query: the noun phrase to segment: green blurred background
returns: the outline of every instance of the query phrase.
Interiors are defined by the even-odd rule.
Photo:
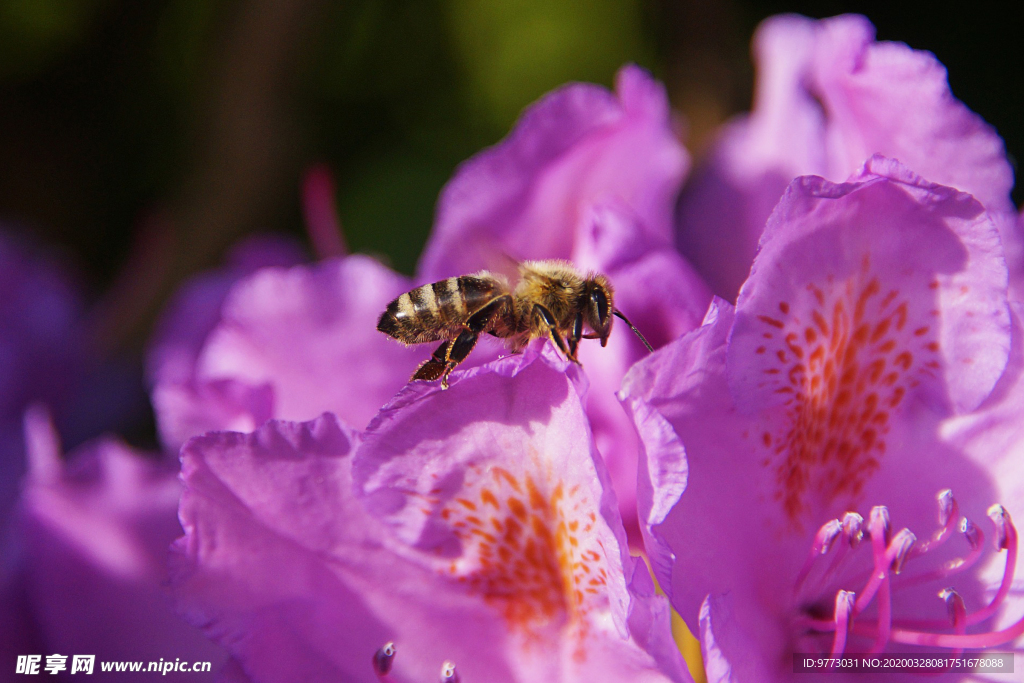
[[[269,230],[303,235],[298,184],[310,163],[326,162],[336,173],[338,205],[350,249],[380,255],[402,272],[411,273],[430,227],[435,199],[459,162],[504,136],[524,105],[568,79],[608,84],[623,62],[639,62],[666,82],[674,105],[689,121],[688,147],[699,156],[714,125],[749,106],[752,82],[748,40],[756,24],[768,15],[789,10],[817,17],[861,11],[877,25],[879,36],[932,51],[948,66],[953,92],[1000,130],[1013,156],[1023,149],[1020,23],[1002,14],[1007,3],[825,2],[766,0],[593,0],[583,3],[566,0],[352,0],[0,0],[0,221],[61,250],[74,262],[107,319],[102,343],[108,351],[138,353],[165,298],[185,276],[218,263],[227,247],[244,234]],[[141,270],[145,284],[127,295],[112,284],[137,280]]]

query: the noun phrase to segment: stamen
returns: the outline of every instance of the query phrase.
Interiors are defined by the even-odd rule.
[[[831,655],[833,657],[838,657],[844,655],[847,636],[849,632],[849,622],[855,599],[855,594],[852,592],[841,590],[837,592],[835,602],[835,631]]]
[[[1009,592],[1013,581],[1017,556],[1017,533],[1008,512],[1000,505],[994,505],[988,510],[988,514],[996,528],[995,544],[998,551],[1006,550],[1007,554],[1004,572],[1000,585],[994,597],[987,606],[967,616],[967,623],[972,625],[985,620],[994,614]]]
[[[873,567],[863,588],[855,594],[846,590],[837,591],[835,609],[831,618],[810,617],[806,612],[793,621],[797,627],[823,634],[833,632],[832,653],[838,655],[845,652],[850,634],[872,640],[871,652],[880,652],[890,643],[949,648],[959,654],[966,648],[979,649],[1002,645],[1024,635],[1024,615],[1013,624],[999,631],[967,634],[968,628],[992,618],[1009,596],[1016,569],[1018,534],[1007,511],[1000,505],[991,506],[988,514],[995,528],[994,543],[996,551],[1007,553],[1003,577],[992,599],[982,608],[972,613],[968,611],[962,596],[950,587],[937,593],[946,604],[948,620],[924,619],[893,619],[893,590],[934,578],[962,572],[978,562],[984,549],[984,533],[967,518],[960,518],[958,504],[947,489],[938,495],[940,529],[925,543],[917,545],[915,535],[905,528],[892,535],[888,510],[883,505],[873,508],[866,528],[871,542]],[[801,571],[800,581],[805,579],[815,558],[830,551],[840,534],[848,541],[838,545],[832,564],[836,565],[843,553],[849,551],[861,532],[859,518],[849,513],[839,524],[841,531],[836,532],[836,520],[823,525],[815,537],[809,557]],[[965,557],[946,563],[941,569],[909,577],[894,578],[910,563],[947,540],[957,523],[970,549]],[[877,596],[877,616],[858,622],[857,617],[865,612]],[[814,599],[800,602],[810,605],[821,604]]]
[[[372,660],[374,670],[379,678],[385,677],[391,671],[396,652],[394,643],[389,641],[374,653]]]
[[[987,514],[992,521],[996,528],[996,534],[995,541],[997,550],[1004,550],[1008,548],[1009,540],[1009,536],[1011,532],[1015,533],[1008,514],[1003,506],[998,504],[990,507]]]
[[[909,529],[903,528],[892,540],[887,551],[887,557],[892,556],[892,571],[897,575],[901,573],[902,569],[916,542],[916,536]]]
[[[931,550],[940,546],[951,537],[959,517],[959,507],[950,489],[945,489],[937,494],[939,530],[936,531],[931,539],[919,544],[914,550],[912,556],[917,557],[926,553]]]
[[[962,635],[966,633],[967,623],[966,607],[962,597],[952,588],[946,588],[939,592],[939,597],[945,601],[950,621],[953,626],[955,633]],[[952,657],[960,657],[963,653],[963,648],[957,648],[952,651]],[[952,666],[948,666],[943,670],[949,670]]]
[[[877,635],[875,641],[870,650],[871,653],[877,653],[882,651],[889,639],[892,623],[891,583],[889,579],[889,568],[893,565],[896,553],[905,545],[908,549],[913,542],[913,535],[907,530],[902,530],[897,536],[897,543],[888,545],[882,553],[882,539],[887,539],[889,534],[889,516],[887,508],[877,506],[871,513],[871,534],[876,573],[874,578],[881,579],[878,588],[878,602]],[[911,537],[908,544],[900,539],[905,533]],[[880,512],[876,518],[875,512],[876,508]]]
[[[841,520],[842,532],[842,537],[845,542],[839,545],[830,565],[823,578],[823,582],[831,579],[840,568],[851,551],[857,547],[863,539],[863,517],[855,512],[846,512]]]
[[[952,560],[946,563],[939,571],[944,578],[962,572],[973,566],[980,558],[984,550],[984,544],[985,534],[971,520],[965,517],[961,522],[960,530],[970,547],[970,551],[965,557]]]
[[[890,532],[890,517],[889,512],[886,506],[874,506],[869,515],[868,530],[874,546],[875,540],[878,539],[883,542],[883,547],[888,544]]]
[[[445,661],[441,668],[440,679],[440,683],[459,683],[460,679],[459,675],[454,664],[449,661]]]
[[[946,602],[948,615],[953,626],[957,633],[962,633],[966,632],[967,621],[966,620],[967,615],[965,604],[962,597],[952,588],[946,588],[939,592],[939,597]]]
[[[334,178],[330,168],[324,164],[318,164],[307,169],[302,185],[302,206],[307,232],[316,255],[322,259],[344,256],[347,252],[334,196],[335,188]]]
[[[811,570],[816,560],[820,557],[828,553],[836,539],[843,530],[841,522],[836,518],[825,523],[819,530],[816,535],[807,558],[797,577],[795,587],[798,589]]]
[[[1014,640],[1024,634],[1024,616],[1016,622],[1003,630],[976,634],[948,634],[930,633],[894,628],[891,634],[892,642],[930,647],[942,647],[951,649],[968,648],[983,649],[1005,644]]]
[[[979,528],[969,519],[965,517],[961,522],[960,530],[973,550],[979,548],[983,542],[983,534]]]
[[[893,558],[887,558],[887,538],[889,530],[889,516],[887,508],[883,506],[877,506],[871,510],[869,518],[869,530],[874,562],[871,576],[865,588],[859,594],[855,608],[855,615],[859,615],[871,602],[883,584],[887,584],[889,569]]]
[[[970,519],[963,517],[960,523],[959,528],[970,548],[970,552],[964,557],[947,561],[939,568],[904,578],[899,582],[898,587],[903,589],[911,586],[947,578],[963,572],[975,564],[981,556],[984,548],[984,534]],[[914,622],[917,623],[926,623],[934,626],[934,619],[926,622]],[[917,557],[924,553],[913,553],[912,557]],[[927,550],[936,546],[932,545]]]

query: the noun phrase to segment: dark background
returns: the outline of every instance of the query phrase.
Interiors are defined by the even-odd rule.
[[[350,249],[379,255],[402,272],[411,273],[430,227],[435,197],[458,163],[505,135],[521,108],[565,80],[588,80],[608,85],[623,62],[637,61],[667,83],[674,107],[689,121],[688,148],[699,157],[715,125],[749,106],[752,88],[749,39],[758,21],[774,13],[795,12],[818,18],[856,11],[872,19],[881,38],[932,51],[947,68],[953,93],[998,129],[1012,158],[1024,153],[1021,22],[1005,13],[1009,3],[635,0],[481,0],[244,0],[0,0],[0,226],[24,233],[61,255],[77,273],[96,315],[99,352],[137,361],[158,311],[183,277],[218,264],[228,246],[247,233],[273,231],[304,237],[298,191],[303,170],[323,161],[335,172],[339,210]]]

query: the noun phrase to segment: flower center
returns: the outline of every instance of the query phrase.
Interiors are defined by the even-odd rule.
[[[795,523],[813,514],[808,499],[812,491],[826,506],[838,498],[853,499],[879,466],[890,428],[891,416],[924,375],[935,375],[942,367],[938,359],[939,345],[930,314],[898,289],[885,290],[872,273],[866,256],[859,271],[841,283],[829,279],[824,289],[812,282],[791,302],[778,301],[778,314],[757,316],[761,339],[753,349],[761,376],[758,392],[768,391],[782,405],[768,412],[758,440],[768,452],[762,463],[774,473],[775,495],[788,519]]]
[[[581,630],[585,628],[584,613],[608,601],[603,589],[608,575],[603,547],[598,538],[597,505],[590,502],[579,486],[567,488],[558,482],[545,491],[532,477],[493,466],[481,471],[471,467],[460,496],[449,501],[440,511],[440,518],[447,523],[461,544],[461,554],[441,569],[499,610],[509,624],[528,634],[537,632],[548,625],[570,624]]]
[[[969,613],[963,597],[948,584],[976,564],[984,553],[984,535],[974,523],[959,514],[958,506],[949,489],[938,494],[940,527],[927,542],[922,543],[907,529],[891,534],[888,509],[881,505],[872,509],[866,526],[862,517],[854,512],[824,524],[816,535],[808,557],[797,578],[795,590],[801,609],[793,624],[803,635],[832,637],[831,653],[837,656],[849,651],[881,652],[889,643],[946,648],[959,652],[965,648],[986,648],[1006,643],[1024,634],[1024,617],[1005,629],[984,631],[979,627],[994,616],[1007,598],[1014,576],[1017,550],[1017,532],[1006,510],[998,504],[987,511],[993,525],[996,552],[1007,551],[1002,582],[989,602]],[[935,593],[946,603],[947,619],[902,618],[895,613],[906,590],[931,583],[943,586]],[[822,605],[831,604],[829,586],[833,587],[866,545],[870,548],[870,570],[863,579],[838,581],[843,586],[836,591],[830,617]],[[923,566],[958,531],[967,543],[967,554],[950,561]],[[917,573],[906,571],[913,566]]]

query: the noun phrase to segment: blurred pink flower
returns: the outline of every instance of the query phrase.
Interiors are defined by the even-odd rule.
[[[308,420],[328,410],[354,426],[362,427],[405,383],[416,361],[414,352],[400,347],[375,330],[376,319],[389,300],[409,288],[409,282],[369,257],[353,255],[305,265],[276,244],[250,243],[221,271],[201,276],[181,290],[165,315],[150,350],[148,366],[154,406],[162,439],[167,450],[177,450],[189,437],[213,430],[251,431],[268,419]]]
[[[82,341],[84,335],[83,304],[67,273],[51,258],[12,234],[0,230],[0,375],[0,537],[17,495],[17,486],[25,470],[22,418],[26,407],[35,401],[43,401],[63,415],[83,373],[88,351]]]
[[[753,111],[724,126],[706,162],[697,171],[681,198],[678,239],[682,250],[719,295],[732,301],[748,273],[765,222],[791,180],[800,175],[818,175],[840,183],[875,153],[890,157],[927,179],[970,193],[988,209],[1000,231],[1013,283],[1024,277],[1024,242],[1009,195],[1014,175],[998,133],[951,94],[943,67],[931,53],[912,50],[903,43],[875,42],[873,25],[863,16],[846,15],[820,21],[787,14],[766,19],[755,33],[753,49],[758,75]]]
[[[0,617],[0,641],[8,674],[12,674],[16,655],[94,654],[96,680],[140,680],[153,674],[102,673],[99,662],[176,660],[210,662],[215,673],[227,658],[222,650],[174,614],[170,598],[166,594],[168,547],[182,532],[175,515],[181,489],[173,463],[138,452],[111,438],[98,439],[63,457],[54,430],[45,411],[35,407],[26,414],[25,425],[29,466],[9,547],[11,564],[4,568]],[[199,675],[196,680],[213,678]]]
[[[330,414],[306,423],[271,421],[252,434],[218,433],[191,440],[182,451],[185,490],[180,511],[187,535],[176,544],[181,558],[174,585],[183,613],[231,652],[238,681],[433,681],[446,666],[467,681],[680,681],[689,679],[670,634],[667,604],[656,596],[644,565],[628,555],[623,529],[604,466],[595,451],[584,413],[581,374],[550,353],[533,350],[455,375],[448,392],[425,382],[408,386],[380,413],[362,439]]]
[[[163,591],[169,543],[182,532],[175,516],[180,486],[175,465],[135,451],[108,437],[77,446],[65,459],[50,412],[65,431],[80,439],[108,418],[131,411],[121,390],[116,360],[101,362],[93,345],[93,318],[85,314],[83,303],[65,269],[30,246],[3,233],[0,242],[0,424],[0,648],[9,676],[19,655],[93,654],[98,662],[114,660],[151,661],[178,657],[220,664],[222,652],[174,614]],[[104,674],[97,669],[96,678],[130,680],[124,673]]]
[[[1004,631],[1006,617],[1019,618],[1020,599],[1008,592],[1015,570],[1016,532],[1003,509],[991,509],[998,549],[1006,549],[1005,557],[974,565],[984,552],[981,523],[963,522],[964,541],[946,543],[964,514],[976,520],[993,502],[1020,503],[1021,471],[1008,463],[1021,448],[1020,353],[1019,325],[1012,333],[1005,270],[997,227],[973,197],[919,178],[894,161],[875,156],[848,182],[836,185],[816,176],[795,179],[768,221],[754,265],[735,306],[717,300],[703,326],[637,364],[624,381],[624,391],[644,444],[640,482],[640,512],[649,557],[675,608],[701,637],[710,680],[757,681],[791,680],[793,652],[858,652],[911,645],[952,648],[993,646],[1020,636],[1024,621]],[[917,542],[935,529],[934,496],[940,492],[939,532],[929,542]],[[967,558],[960,567],[944,563],[960,554]],[[944,604],[935,594],[953,584]],[[889,519],[907,528],[893,534]]]

